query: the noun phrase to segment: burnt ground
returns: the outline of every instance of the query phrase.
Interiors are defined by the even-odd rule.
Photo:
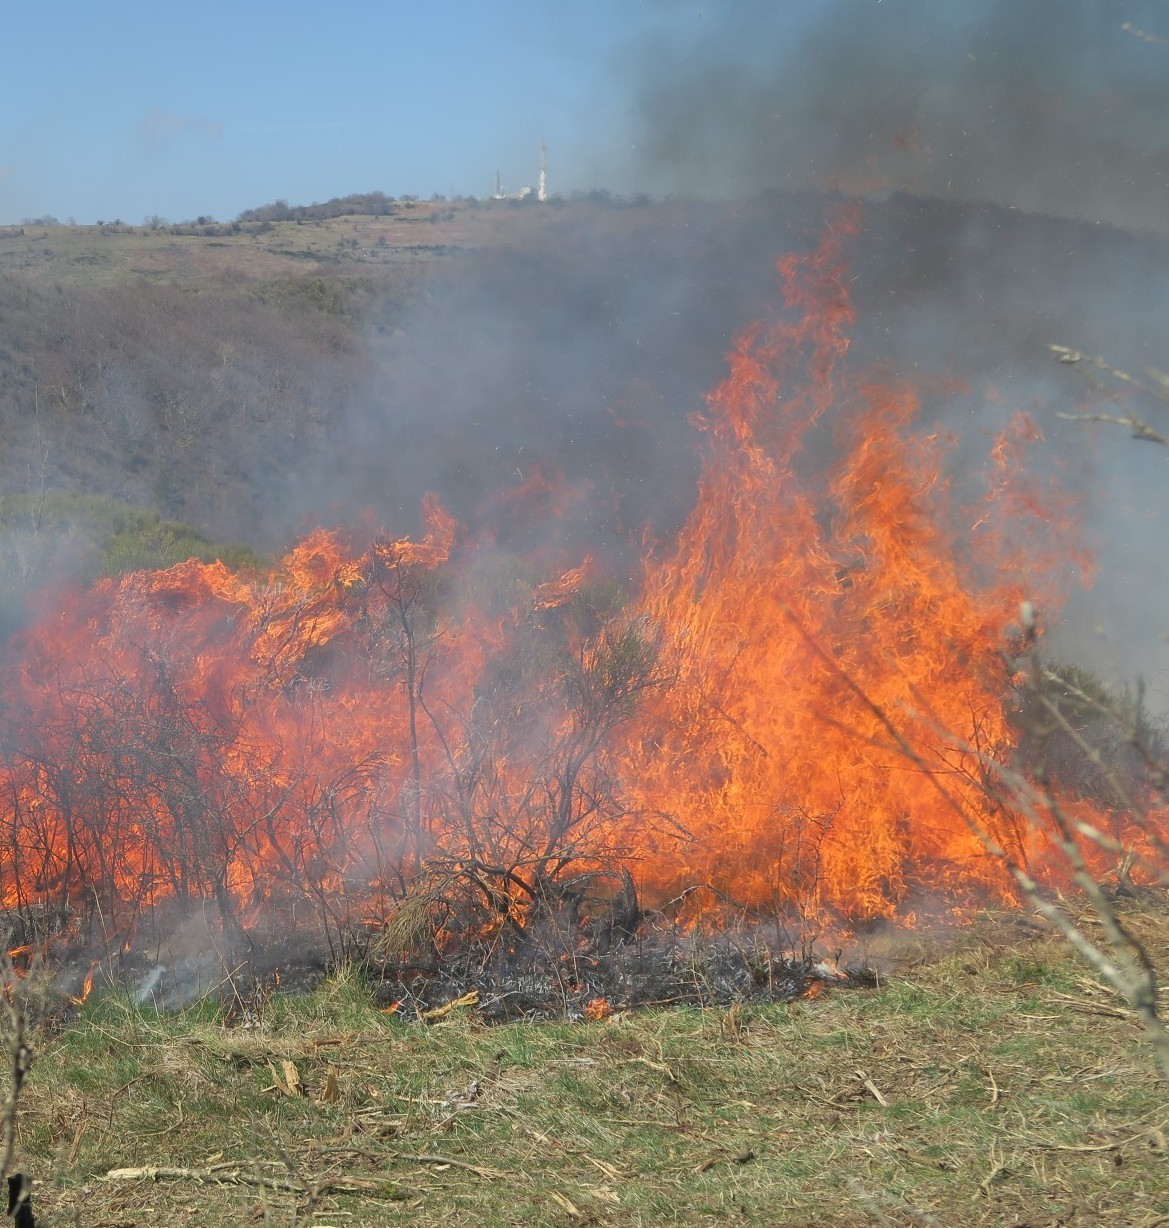
[[[1013,911],[984,917],[941,939],[933,931],[865,936],[889,960],[899,945],[908,965],[866,993],[827,991],[785,1004],[721,1008],[649,1007],[593,1022],[522,1021],[494,1028],[468,1003],[413,1026],[375,1002],[368,980],[342,968],[311,993],[275,993],[232,1028],[214,1003],[167,1016],[131,1006],[124,994],[98,994],[66,1024],[34,1029],[33,1064],[19,1107],[15,1165],[30,1178],[36,1218],[132,1228],[161,1224],[344,1222],[358,1228],[421,1222],[472,1227],[764,1223],[840,1228],[971,1224],[997,1228],[1156,1227],[1168,1216],[1165,1089],[1131,1008],[1089,976],[1068,947]],[[1169,902],[1161,891],[1119,901],[1126,925],[1160,968],[1169,953]],[[635,941],[611,959],[635,959]]]
[[[473,951],[431,967],[386,964],[379,968],[374,986],[375,1000],[395,1008],[404,1019],[424,1018],[444,1005],[475,994],[477,1011],[486,1021],[502,1023],[517,1020],[600,1018],[644,1007],[691,1006],[730,1006],[736,1003],[777,1003],[817,994],[828,982],[837,986],[871,984],[874,978],[866,969],[840,973],[833,962],[787,954],[760,935],[674,935],[650,932],[602,955],[583,952],[534,955],[524,960],[487,958]]]
[[[849,957],[828,941],[800,946],[781,925],[760,923],[716,930],[683,928],[650,913],[627,939],[602,947],[579,934],[547,927],[506,948],[497,941],[473,939],[446,950],[378,955],[376,936],[343,949],[312,930],[271,932],[228,944],[210,918],[169,919],[167,936],[148,941],[144,930],[131,942],[121,932],[101,938],[79,934],[80,923],[43,916],[34,921],[14,914],[8,918],[14,964],[23,971],[37,964],[51,968],[51,994],[66,1018],[76,1013],[90,992],[118,994],[136,1005],[171,1014],[200,1002],[217,1004],[230,1025],[248,1024],[275,993],[311,994],[341,966],[357,967],[378,1006],[406,1021],[431,1020],[456,1001],[489,1023],[600,1018],[648,1007],[781,1003],[818,995],[825,987],[868,987],[904,956],[852,945]],[[902,936],[900,950],[914,949],[914,940]],[[159,915],[152,924],[159,931],[165,923]]]

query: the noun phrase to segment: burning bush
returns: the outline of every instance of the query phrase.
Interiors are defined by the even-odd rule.
[[[613,764],[611,734],[632,715],[640,694],[664,681],[652,628],[638,617],[576,617],[571,590],[553,607],[530,585],[520,603],[474,607],[454,596],[453,526],[435,505],[429,535],[421,542],[375,540],[362,554],[347,551],[337,537],[319,532],[295,550],[274,576],[245,576],[199,562],[98,584],[56,623],[38,626],[26,637],[7,715],[5,900],[16,908],[47,898],[94,910],[116,929],[164,898],[186,907],[212,898],[229,929],[245,929],[269,907],[279,910],[307,897],[338,942],[355,922],[388,907],[421,876],[441,875],[463,899],[446,924],[521,931],[534,912],[565,906],[616,859],[615,822],[627,812]]]
[[[313,532],[269,576],[196,561],[101,582],[22,635],[7,666],[1,895],[15,909],[51,901],[92,912],[120,932],[164,899],[188,910],[212,899],[231,934],[292,914],[306,902],[333,942],[394,916],[407,939],[450,940],[469,933],[515,948],[550,920],[570,940],[637,918],[634,885],[654,905],[703,882],[719,899],[804,917],[829,909],[853,919],[891,914],[923,889],[962,899],[1011,892],[1010,878],[983,839],[1025,861],[1033,836],[985,785],[985,760],[1010,761],[1018,735],[1010,720],[1007,632],[1024,592],[1018,539],[1053,519],[1019,456],[1036,431],[1017,419],[992,449],[988,498],[965,508],[944,479],[945,438],[917,429],[915,393],[847,372],[850,308],[842,251],[856,219],[842,216],[814,251],[779,261],[785,310],[735,341],[728,375],[696,422],[708,440],[696,506],[676,542],[652,550],[638,592],[619,600],[598,563],[542,553],[508,563],[430,500],[421,541]],[[917,759],[910,763],[886,738],[888,713],[895,713]],[[1026,557],[1032,575],[1042,556],[1030,537]],[[940,777],[959,804],[939,798]]]

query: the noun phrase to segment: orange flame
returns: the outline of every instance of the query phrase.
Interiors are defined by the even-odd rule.
[[[84,979],[82,987],[78,994],[74,996],[69,1000],[72,1005],[81,1005],[85,1003],[91,994],[94,984],[95,974],[98,964],[93,962],[90,966]]]
[[[889,914],[914,886],[1009,889],[1001,866],[939,795],[932,781],[891,746],[880,715],[891,714],[947,779],[949,788],[1001,845],[1019,852],[1019,836],[1009,817],[986,801],[976,758],[947,744],[946,736],[995,751],[1010,745],[1001,662],[1004,634],[1023,593],[1016,580],[985,581],[963,564],[964,542],[954,535],[939,438],[911,433],[918,402],[910,389],[850,384],[840,373],[853,317],[846,297],[841,242],[853,224],[847,217],[809,258],[780,261],[786,299],[796,318],[753,327],[734,346],[730,377],[710,394],[705,425],[711,438],[696,507],[677,544],[652,563],[642,608],[669,634],[680,680],[643,716],[630,774],[645,809],[683,816],[694,840],[682,858],[646,857],[644,882],[661,899],[701,880],[745,903],[816,911],[826,905],[856,917]],[[845,404],[828,467],[815,460],[826,444],[815,428],[829,406]],[[1003,514],[992,504],[983,523]]]
[[[862,917],[891,914],[917,889],[1007,895],[1004,870],[938,795],[937,778],[1002,846],[1023,853],[1027,838],[1012,816],[988,801],[972,746],[1006,755],[1012,740],[1001,651],[1022,595],[1035,597],[1035,554],[1012,548],[1011,525],[1043,526],[1055,505],[1020,475],[1030,424],[1020,418],[996,443],[987,502],[959,509],[942,475],[946,440],[915,430],[915,393],[850,377],[844,366],[853,320],[842,253],[858,219],[844,213],[814,252],[778,261],[785,314],[747,329],[731,348],[728,373],[696,420],[707,445],[696,505],[677,541],[649,558],[633,613],[605,625],[579,598],[600,570],[595,560],[535,559],[493,588],[473,566],[474,550],[436,499],[427,499],[422,541],[376,537],[362,548],[322,528],[294,547],[269,576],[198,562],[103,581],[24,633],[19,666],[6,681],[13,751],[0,764],[0,897],[9,908],[34,900],[103,898],[131,918],[152,902],[214,900],[238,924],[287,897],[309,897],[325,921],[385,911],[376,898],[432,875],[435,862],[474,887],[483,931],[502,930],[525,903],[546,898],[549,874],[595,870],[620,851],[649,901],[664,901],[698,882],[741,904]],[[498,504],[513,519],[534,499],[546,510],[557,503],[543,474]],[[620,671],[652,642],[665,664],[634,689]],[[882,716],[895,720],[932,770],[921,771],[890,745]]]
[[[590,1000],[583,1007],[583,1017],[589,1021],[600,1021],[613,1016],[613,1009],[606,998],[598,997]]]

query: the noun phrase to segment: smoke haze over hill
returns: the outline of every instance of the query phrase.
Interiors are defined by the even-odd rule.
[[[1126,670],[1160,671],[1159,581],[1144,564],[1166,519],[1162,455],[1056,420],[1086,389],[1049,359],[1049,343],[1071,344],[1135,371],[1166,365],[1167,257],[1163,240],[1133,232],[1166,228],[1169,29],[1153,0],[1005,0],[932,6],[905,0],[835,0],[794,5],[742,0],[713,5],[675,0],[648,4],[589,44],[595,66],[603,43],[612,57],[607,93],[580,90],[578,119],[595,106],[590,154],[601,183],[686,197],[622,208],[598,199],[521,213],[501,201],[474,215],[511,218],[510,238],[460,249],[436,217],[401,219],[308,255],[294,250],[316,232],[290,230],[280,257],[302,261],[274,287],[229,277],[239,236],[216,237],[223,275],[194,293],[168,283],[164,264],[137,266],[145,284],[62,293],[46,284],[1,303],[0,319],[44,354],[22,370],[16,345],[0,398],[10,429],[2,467],[11,489],[37,488],[44,447],[48,485],[105,492],[273,549],[310,524],[371,514],[394,532],[413,532],[421,496],[434,489],[464,521],[541,470],[561,473],[578,496],[578,529],[639,547],[643,526],[668,532],[693,498],[699,437],[689,420],[723,372],[723,353],[738,328],[776,309],[775,257],[813,245],[833,189],[868,199],[850,275],[859,315],[852,360],[926,386],[926,418],[961,435],[953,472],[970,473],[996,416],[1015,406],[1032,410],[1050,436],[1044,466],[1061,465],[1080,500],[1090,542],[1117,562],[1079,626],[1106,626],[1110,643],[1152,645],[1126,654]],[[434,240],[434,267],[415,251],[408,309],[399,267],[377,263],[411,226]],[[585,166],[583,125],[551,150],[555,190]],[[580,15],[540,27],[552,42],[578,28]],[[276,240],[255,235],[251,256],[276,260]]]
[[[467,249],[414,273],[407,296],[396,264],[372,278],[383,221],[364,218],[350,266],[321,263],[315,273],[266,283],[216,281],[187,289],[152,283],[54,292],[13,289],[1,305],[12,352],[0,355],[0,402],[9,446],[0,461],[8,491],[64,490],[107,494],[266,549],[280,550],[307,528],[372,517],[394,535],[416,532],[421,498],[434,490],[472,531],[496,497],[509,498],[538,473],[572,493],[572,513],[558,530],[581,550],[605,549],[627,583],[636,575],[644,528],[668,536],[692,505],[702,437],[689,420],[724,373],[726,348],[738,329],[779,309],[775,257],[814,245],[833,201],[822,194],[773,192],[733,203],[682,201],[626,206],[600,203],[498,210],[508,240]],[[1121,432],[1060,422],[1056,411],[1078,410],[1088,386],[1049,356],[1053,341],[1103,355],[1130,371],[1163,365],[1169,255],[1161,239],[1006,208],[893,194],[867,203],[849,257],[851,296],[858,310],[850,362],[921,389],[925,421],[956,435],[949,470],[958,482],[977,482],[993,432],[1015,408],[1030,411],[1049,439],[1032,450],[1042,473],[1058,467],[1079,503],[1088,543],[1105,561],[1096,591],[1074,614],[1074,651],[1123,674],[1160,675],[1166,655],[1160,613],[1169,597],[1152,559],[1168,516],[1163,452],[1135,445]],[[275,246],[320,241],[316,230],[285,222],[288,232],[259,237]],[[231,252],[219,239],[205,250],[221,261]],[[424,228],[438,241],[444,222]]]
[[[1169,143],[1164,118],[1169,107],[1169,30],[1164,7],[1153,0],[994,0],[929,6],[917,0],[845,0],[793,7],[760,0],[730,0],[722,5],[662,4],[656,33],[622,65],[635,81],[630,179],[652,190],[736,195],[770,187],[840,187],[852,191],[906,190],[953,199],[987,200],[1036,211],[1163,230],[1169,177]]]

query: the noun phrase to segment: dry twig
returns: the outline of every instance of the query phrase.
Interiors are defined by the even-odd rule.
[[[386,1190],[386,1182],[347,1177],[323,1178],[309,1186],[287,1177],[271,1177],[248,1171],[244,1164],[224,1163],[202,1168],[168,1166],[148,1166],[111,1169],[104,1175],[103,1181],[132,1181],[191,1180],[199,1183],[247,1185],[273,1191],[304,1194],[314,1191],[318,1193],[356,1193]]]
[[[457,1168],[487,1179],[514,1179],[514,1175],[500,1170],[479,1166],[454,1158],[438,1154],[418,1154],[392,1153],[392,1158],[428,1165]]]

